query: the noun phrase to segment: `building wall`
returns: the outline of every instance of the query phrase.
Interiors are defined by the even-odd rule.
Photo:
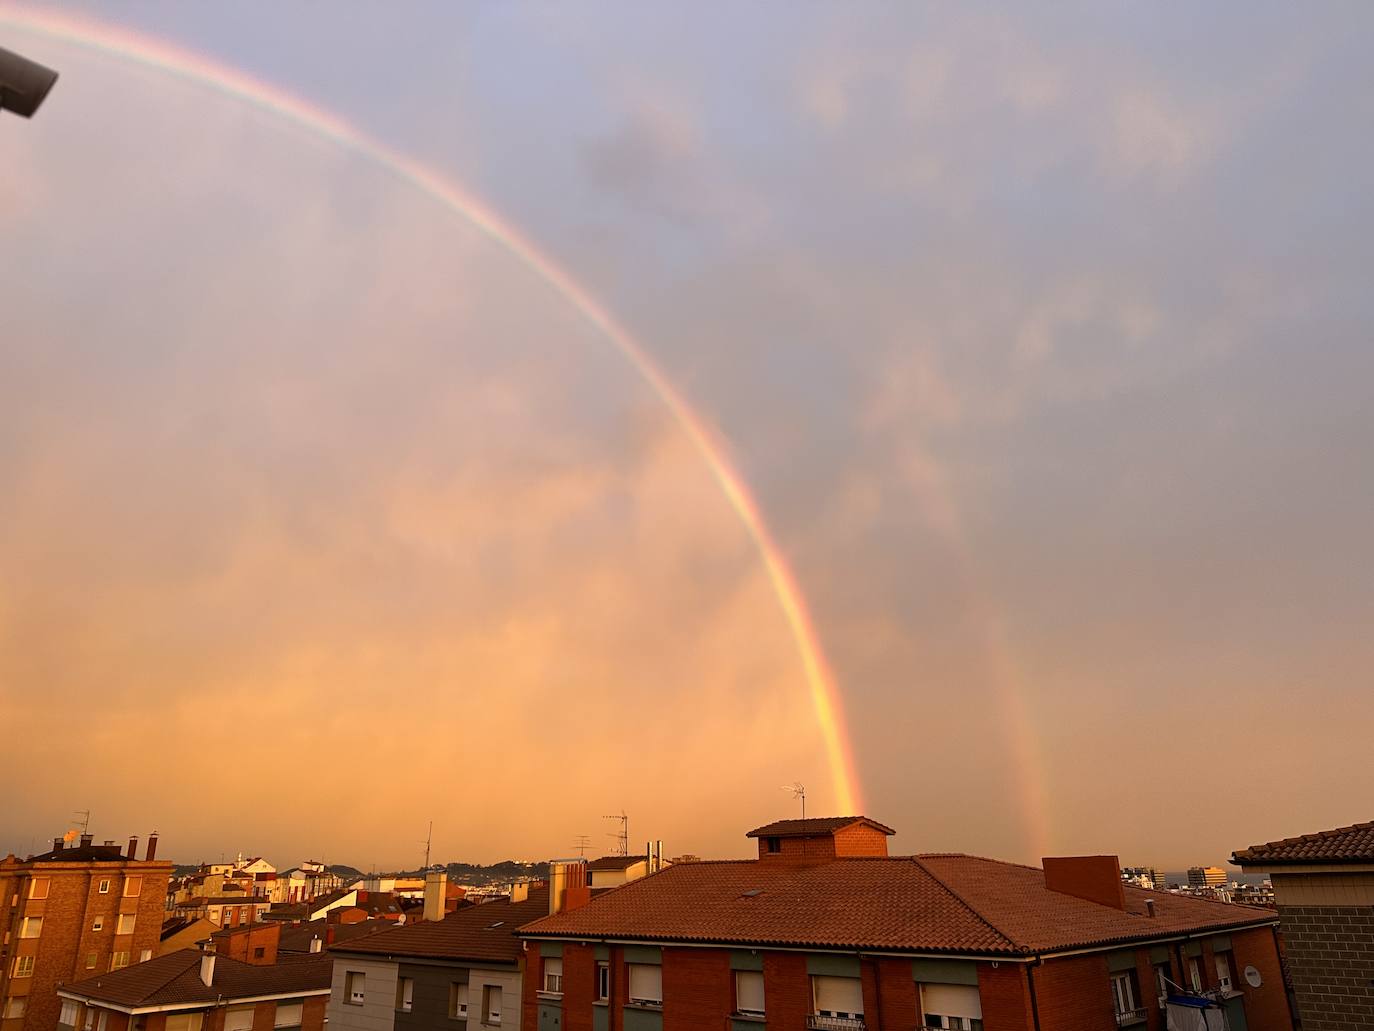
[[[171,867],[170,863],[123,860],[93,862],[11,863],[0,866],[0,927],[9,932],[9,946],[0,946],[0,1013],[9,997],[26,997],[26,1011],[23,1019],[0,1020],[3,1031],[50,1031],[56,1026],[60,1007],[56,986],[109,970],[115,952],[128,952],[130,964],[138,962],[144,949],[156,955]],[[42,932],[37,939],[20,939],[21,920],[26,916],[42,916]],[[34,966],[32,977],[12,978],[15,957],[33,956]],[[42,900],[29,898],[33,878],[49,878],[48,898]],[[116,935],[119,914],[134,915],[135,925],[132,934]],[[127,898],[122,894],[128,877],[142,878],[138,896]],[[98,889],[102,879],[110,880],[110,891],[102,895]],[[98,915],[104,924],[99,932],[92,929]],[[95,963],[87,965],[92,953]]]
[[[834,834],[834,851],[837,856],[850,857],[886,857],[888,853],[888,836],[881,831],[863,824],[858,824],[838,830]]]
[[[449,1011],[451,986],[457,983],[467,983],[469,974],[466,967],[451,965],[408,963],[399,964],[399,976],[412,978],[414,982],[411,1013],[397,1012],[395,1016],[395,1031],[424,1031],[428,1029],[449,1027],[460,1028],[462,1023],[449,1019]]]
[[[1277,885],[1280,918],[1298,1010],[1304,1031],[1341,1031],[1374,1028],[1374,917],[1374,909],[1367,905],[1286,905],[1287,891]]]
[[[1292,1017],[1274,930],[1270,928],[1261,928],[1232,934],[1233,981],[1244,996],[1244,1007],[1250,1031],[1261,1031],[1269,1027],[1292,1028]],[[1253,988],[1245,981],[1244,972],[1247,966],[1253,966],[1259,971],[1262,983],[1260,989]],[[1308,1031],[1308,1025],[1304,1024],[1304,1031]]]
[[[399,964],[339,954],[334,959],[331,992],[328,1005],[328,1020],[331,1031],[393,1031],[396,1015],[396,994]],[[355,1005],[346,1001],[347,974],[358,971],[364,975],[364,1000],[362,1005]]]
[[[978,985],[985,1028],[1000,1031],[1031,1031],[1033,1025],[1029,978],[1025,963],[1000,963],[995,967],[989,963],[978,964]],[[1038,986],[1040,973],[1038,969],[1034,973]]]

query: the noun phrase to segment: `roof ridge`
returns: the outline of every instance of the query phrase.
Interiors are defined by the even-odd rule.
[[[1025,945],[1017,941],[989,920],[940,877],[918,856],[912,856],[911,861],[936,882],[941,888],[979,921],[989,928],[1015,951],[1024,952],[1030,951]]]

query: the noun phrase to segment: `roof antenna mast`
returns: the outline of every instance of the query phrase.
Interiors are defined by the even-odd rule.
[[[806,787],[798,781],[788,785],[781,786],[781,790],[791,792],[794,798],[800,801],[802,830],[802,849],[804,853],[807,847],[806,806]]]
[[[628,855],[629,836],[628,831],[628,817],[623,808],[621,813],[617,815],[608,815],[602,818],[621,822],[619,834],[611,835],[617,839],[618,855],[623,857]]]

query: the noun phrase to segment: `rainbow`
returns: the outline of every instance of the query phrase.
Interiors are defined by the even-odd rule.
[[[733,466],[722,443],[616,318],[567,272],[502,219],[450,179],[378,141],[328,111],[201,54],[100,21],[40,9],[8,5],[0,9],[0,25],[111,55],[218,90],[306,131],[366,157],[425,194],[501,246],[550,287],[631,363],[692,443],[754,543],[795,644],[825,750],[832,783],[832,803],[840,813],[862,812],[859,781],[835,678],[827,662],[802,593],[743,478]]]

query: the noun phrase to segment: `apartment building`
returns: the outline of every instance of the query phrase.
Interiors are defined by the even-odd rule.
[[[975,1031],[1112,1031],[1121,1027],[1164,1031],[1170,1004],[1224,1011],[1230,1031],[1292,1031],[1277,946],[1274,913],[1123,885],[1116,856],[1049,858],[1040,869],[960,854],[887,855],[888,827],[863,817],[780,821],[748,832],[758,842],[758,859],[679,864],[527,925],[519,933],[527,942],[522,1025],[528,1031],[687,1031],[702,1028],[840,1031],[938,1029]]]
[[[88,833],[75,842],[55,838],[52,851],[19,860],[11,854],[0,861],[0,1031],[49,1031],[56,1026],[60,1008],[57,985],[122,968],[153,956],[159,947],[165,901],[172,865],[156,859],[157,837],[150,834],[144,859],[136,858],[138,837],[130,838],[126,852],[112,840],[97,845]]]
[[[426,920],[334,945],[334,981],[328,1016],[331,1031],[427,1031],[432,1028],[519,1028],[525,951],[515,932],[523,924],[548,914],[568,892],[552,895],[548,884],[514,884],[509,897],[461,908],[450,915],[442,916],[442,893],[432,893]]]
[[[1227,882],[1226,871],[1222,868],[1210,866],[1206,867],[1190,867],[1187,872],[1187,883],[1189,888],[1211,888],[1224,887]]]
[[[185,949],[133,966],[58,988],[61,1006],[56,1025],[62,1031],[323,1031],[332,967],[331,957],[319,950],[305,955],[278,955],[275,937],[280,927],[269,924],[221,934],[201,949]],[[220,956],[217,947],[229,953]]]
[[[1350,1031],[1374,1027],[1374,821],[1257,845],[1235,852],[1231,861],[1249,872],[1268,873],[1282,930],[1302,1031]]]

